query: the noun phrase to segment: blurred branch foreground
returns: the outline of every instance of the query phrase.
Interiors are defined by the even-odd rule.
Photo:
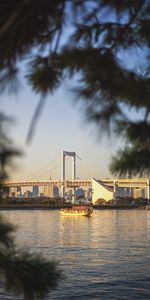
[[[25,300],[43,299],[48,292],[57,285],[58,282],[61,278],[61,272],[56,261],[49,261],[40,255],[30,253],[26,251],[18,250],[15,244],[13,234],[15,229],[12,225],[8,223],[0,216],[0,278],[1,282],[5,285],[6,291],[10,292],[14,294],[22,294]],[[9,119],[1,113],[0,118],[0,184],[8,177],[9,173],[9,167],[13,168],[12,167],[12,160],[14,156],[22,154],[21,152],[15,149],[12,145],[11,140],[7,137],[6,130],[6,120],[8,123]]]
[[[40,95],[40,101],[32,121],[28,137],[28,142],[30,141],[39,115],[46,97],[60,86],[64,80],[77,79],[75,92],[76,98],[81,100],[85,109],[87,120],[93,122],[103,130],[110,129],[125,140],[125,148],[120,150],[112,160],[111,169],[112,173],[122,176],[147,176],[150,172],[150,54],[150,0],[144,0],[71,0],[2,0],[0,4],[0,92],[7,90],[12,91],[16,90],[19,72],[24,60],[25,78],[34,91]],[[43,297],[50,288],[54,287],[62,275],[56,263],[46,262],[43,258],[26,253],[17,252],[11,236],[12,227],[0,220],[0,269],[1,277],[6,281],[6,286],[9,290],[23,292],[25,299],[34,299],[38,297]],[[0,177],[2,181],[8,174],[8,165],[14,155],[18,154],[12,147],[5,135],[0,133]],[[129,110],[138,112],[140,117],[134,120]],[[127,56],[132,60],[136,62],[132,67],[127,64]],[[4,121],[4,117],[1,113],[0,120]],[[0,121],[0,132],[2,126]]]
[[[26,300],[43,299],[48,292],[57,285],[58,282],[61,278],[61,272],[58,267],[57,263],[53,261],[48,261],[40,255],[32,254],[28,252],[24,252],[16,250],[16,249],[12,235],[14,231],[14,227],[12,225],[5,222],[1,216],[0,218],[0,279],[5,283],[5,287],[7,291],[15,294],[22,294]]]

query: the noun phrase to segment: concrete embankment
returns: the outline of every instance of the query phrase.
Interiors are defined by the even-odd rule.
[[[7,205],[3,204],[4,205],[0,205],[0,210],[14,210],[12,209],[17,210],[32,210],[36,209],[43,210],[41,209],[46,210],[51,210],[60,209],[68,207],[70,207],[70,205],[43,205],[39,204],[39,205],[37,204],[33,205],[23,204],[17,205],[19,204],[12,204],[8,205],[7,203]]]
[[[55,204],[51,205],[47,204],[48,205],[44,204],[0,204],[0,210],[36,210],[58,210],[64,208],[68,208],[72,206],[69,204]],[[93,208],[96,210],[114,209],[145,209],[145,206],[142,205],[140,206],[121,205],[93,205]]]

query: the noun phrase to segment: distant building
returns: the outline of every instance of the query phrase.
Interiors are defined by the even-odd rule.
[[[53,197],[53,187],[49,186],[44,186],[43,188],[43,192],[44,196],[49,197]]]
[[[33,198],[37,198],[39,194],[39,187],[37,186],[33,186],[32,189],[32,196]]]
[[[92,188],[89,188],[87,191],[87,200],[91,201],[92,197]]]
[[[131,197],[135,199],[140,198],[145,198],[149,197],[147,195],[147,188],[135,187],[116,187],[115,195],[115,199],[117,197],[123,197],[128,198],[126,197]]]
[[[18,186],[17,187],[16,197],[19,198],[21,194],[21,188],[22,187]]]
[[[24,192],[24,198],[31,198],[32,196],[32,192],[28,190]]]
[[[135,199],[142,197],[143,198],[148,198],[147,192],[147,188],[135,187],[119,187],[113,186],[111,187],[107,185],[101,181],[100,180],[92,179],[92,203],[95,204],[97,200],[104,199],[106,202],[110,200],[114,199],[118,197],[123,198],[127,198],[131,197]]]
[[[21,187],[17,186],[15,187],[10,187],[9,190],[9,197],[19,197],[21,193]]]
[[[85,197],[85,193],[83,189],[81,188],[79,188],[75,190],[75,201],[79,202],[76,200],[84,199]]]
[[[106,201],[112,200],[114,197],[114,188],[112,187],[110,187],[105,184],[101,181],[99,181],[95,179],[92,178],[92,203],[94,204],[96,203],[98,199],[104,199]]]
[[[44,196],[52,198],[54,197],[58,197],[59,195],[59,188],[56,186],[52,187],[54,186],[44,186],[43,188],[43,192]]]
[[[40,197],[44,197],[44,193],[40,193],[39,195]]]
[[[56,186],[54,186],[53,189],[53,197],[59,197],[59,188]]]
[[[72,190],[70,190],[66,192],[65,195],[66,200],[71,201],[72,199],[72,194],[73,194]]]
[[[131,197],[132,195],[132,188],[128,187],[116,187],[116,190],[114,195],[116,199],[116,197]]]
[[[4,198],[8,197],[10,192],[10,188],[8,187],[4,187],[2,193],[2,197]]]
[[[131,196],[136,199],[137,198],[141,198],[139,197],[146,198],[147,198],[147,190],[143,188],[132,188]]]
[[[91,201],[92,197],[92,188],[87,188],[89,189],[85,189],[84,192],[84,197],[86,201]]]

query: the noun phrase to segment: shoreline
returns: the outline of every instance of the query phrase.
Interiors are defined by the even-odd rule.
[[[0,205],[0,211],[5,210],[59,210],[64,208],[68,208],[72,206],[70,205],[25,205],[16,205],[12,204],[14,205]],[[115,205],[93,205],[93,208],[96,210],[113,210],[111,209],[120,210],[134,210],[132,209],[141,210],[145,210],[145,206],[140,206],[118,205],[119,206]]]

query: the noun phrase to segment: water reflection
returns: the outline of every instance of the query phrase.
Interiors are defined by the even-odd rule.
[[[60,264],[63,269],[66,276],[65,280],[59,288],[50,295],[47,299],[74,299],[78,298],[83,299],[148,299],[150,294],[149,279],[150,281],[149,269],[150,253],[149,255],[150,239],[150,212],[143,210],[121,210],[105,210],[96,212],[93,217],[89,218],[81,217],[71,217],[61,216],[59,211],[11,211],[3,212],[6,218],[18,226],[18,230],[16,237],[18,244],[22,247],[29,247],[34,251],[40,251],[49,258],[54,258],[60,261]]]

